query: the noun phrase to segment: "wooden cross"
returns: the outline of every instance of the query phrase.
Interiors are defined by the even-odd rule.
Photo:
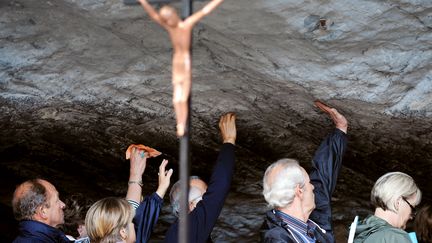
[[[132,5],[141,3],[151,19],[166,29],[170,37],[173,47],[172,81],[173,85],[173,103],[176,115],[177,127],[177,135],[180,140],[179,162],[180,168],[180,196],[179,229],[178,243],[188,243],[188,222],[189,204],[188,200],[189,184],[189,154],[190,148],[189,144],[190,124],[190,118],[192,75],[192,30],[196,23],[222,3],[223,0],[213,0],[200,10],[192,14],[193,4],[193,0],[182,0],[183,6],[182,19],[179,18],[176,12],[172,7],[164,6],[158,12],[149,4],[159,4],[175,2],[180,0],[123,0],[125,4]]]

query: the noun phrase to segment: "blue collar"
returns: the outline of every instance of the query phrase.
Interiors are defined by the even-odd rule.
[[[19,229],[20,235],[16,238],[14,242],[27,242],[31,240],[39,240],[43,242],[56,243],[58,242],[63,243],[70,243],[71,241],[67,239],[64,233],[58,229],[37,221],[29,220],[24,220],[19,223]]]
[[[301,238],[303,242],[315,242],[315,234],[316,224],[312,221],[308,219],[306,223],[296,218],[282,212],[278,210],[274,210],[274,213],[276,217],[283,221],[293,234],[294,233],[297,237],[295,238]]]

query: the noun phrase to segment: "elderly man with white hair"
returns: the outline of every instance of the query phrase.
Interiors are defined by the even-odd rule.
[[[267,212],[265,221],[262,228],[261,235],[263,242],[294,242],[298,243],[321,242],[335,242],[332,225],[331,198],[335,188],[347,142],[346,136],[348,123],[344,116],[340,114],[337,110],[326,105],[316,100],[315,104],[330,116],[337,127],[332,133],[323,140],[312,161],[312,170],[309,175],[299,164],[296,160],[290,159],[282,159],[277,161],[268,167],[263,178],[263,194],[266,201],[272,209]]]

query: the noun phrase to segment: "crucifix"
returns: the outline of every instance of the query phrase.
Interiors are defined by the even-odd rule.
[[[158,4],[171,2],[174,0],[148,0],[138,0],[151,19],[166,29],[170,37],[173,48],[172,78],[173,90],[173,104],[176,115],[176,133],[180,140],[180,179],[181,183],[180,188],[182,192],[180,200],[179,231],[179,242],[184,243],[188,242],[188,216],[189,168],[189,144],[190,122],[190,107],[191,101],[190,97],[192,84],[192,31],[194,26],[205,16],[215,9],[224,0],[212,0],[200,10],[192,14],[192,4],[193,0],[182,0],[183,4],[183,9],[182,20],[178,15],[176,11],[173,7],[166,5],[161,8],[157,12],[149,3],[154,3]],[[136,0],[124,0],[124,4],[133,4]]]

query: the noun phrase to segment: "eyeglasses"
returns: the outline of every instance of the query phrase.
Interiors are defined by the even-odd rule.
[[[416,214],[416,209],[410,202],[409,204],[408,200],[404,197],[401,198],[408,204],[411,209],[411,218],[415,218]]]

